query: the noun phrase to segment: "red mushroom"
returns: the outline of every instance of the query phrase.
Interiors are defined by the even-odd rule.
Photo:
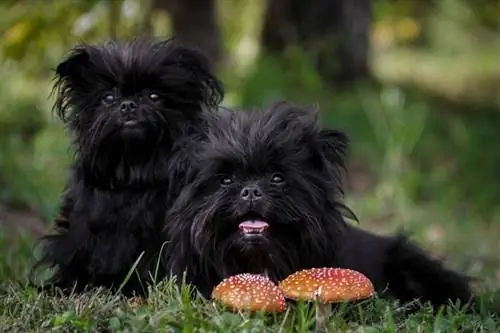
[[[325,331],[325,317],[328,315],[331,308],[331,303],[360,300],[371,297],[374,293],[374,287],[370,280],[363,274],[354,270],[338,268],[313,268],[296,272],[280,282],[279,287],[284,293],[286,297],[294,300],[311,301],[316,301],[316,326],[318,332]]]
[[[128,299],[128,303],[131,308],[137,308],[144,305],[148,305],[149,304],[148,299],[141,297],[135,296]]]
[[[232,276],[224,280],[218,285],[214,289],[212,293],[212,298],[224,304],[228,307],[234,310],[265,311],[266,312],[283,312],[286,308],[286,300],[282,291],[270,280],[263,276],[255,274],[244,273]]]

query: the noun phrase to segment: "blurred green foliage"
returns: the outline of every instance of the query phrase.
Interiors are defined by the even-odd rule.
[[[282,60],[258,56],[258,37],[263,0],[219,1],[219,15],[227,56],[219,71],[228,91],[225,103],[232,106],[254,107],[276,99],[286,98],[300,103],[320,105],[326,123],[346,130],[352,139],[351,157],[373,181],[374,185],[360,189],[369,193],[377,193],[403,206],[409,202],[436,202],[450,209],[478,213],[486,220],[495,221],[498,212],[500,153],[496,143],[500,103],[500,66],[494,56],[499,50],[500,6],[497,1],[483,1],[479,7],[470,0],[413,1],[409,0],[376,0],[373,27],[373,71],[378,83],[362,83],[347,91],[335,91],[325,86],[301,51],[291,46]],[[71,157],[68,151],[68,138],[61,124],[51,116],[51,70],[70,48],[79,41],[98,41],[108,38],[112,29],[109,19],[110,3],[121,10],[115,26],[119,38],[127,38],[141,32],[146,8],[137,0],[115,1],[25,1],[0,2],[0,12],[8,14],[0,16],[0,60],[2,64],[0,75],[0,200],[12,204],[28,206],[48,218],[53,214],[66,176],[66,169]],[[168,35],[169,20],[165,13],[157,12],[152,16],[155,35]],[[466,61],[457,62],[460,54],[467,54]]]
[[[39,82],[21,74],[14,64],[4,64],[2,77],[10,79],[0,81],[0,177],[0,201],[13,205],[38,210],[41,215],[47,218],[51,215],[57,203],[61,186],[64,182],[68,157],[68,141],[60,125],[55,124],[49,117],[50,105],[47,100],[50,90],[44,89]]]

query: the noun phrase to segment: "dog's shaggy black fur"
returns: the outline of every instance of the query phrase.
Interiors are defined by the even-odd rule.
[[[60,214],[55,221],[56,231],[43,238],[43,256],[36,267],[48,265],[55,267],[55,272],[48,284],[79,291],[88,286],[119,287],[137,259],[144,252],[135,273],[122,291],[126,293],[141,293],[155,270],[155,265],[162,243],[160,233],[169,199],[180,187],[178,172],[182,173],[189,158],[185,143],[196,139],[200,129],[200,114],[209,111],[219,104],[223,96],[222,86],[212,72],[204,55],[176,40],[159,41],[144,39],[138,39],[127,43],[109,42],[98,45],[81,45],[74,48],[68,57],[57,66],[55,89],[57,96],[54,108],[60,118],[68,126],[75,155],[68,184],[62,198]]]
[[[436,306],[459,300],[464,304],[473,296],[468,279],[460,274],[446,268],[403,235],[379,236],[362,230],[346,222],[345,217],[353,218],[354,214],[342,203],[342,190],[341,177],[348,140],[345,134],[339,131],[320,128],[317,111],[297,107],[282,101],[265,110],[211,115],[208,141],[201,145],[196,155],[199,165],[194,168],[190,181],[172,207],[167,219],[166,234],[170,239],[167,264],[173,275],[180,277],[186,274],[187,282],[191,283],[207,298],[213,287],[224,278],[234,274],[246,272],[266,274],[276,282],[298,270],[314,267],[341,267],[355,269],[367,275],[379,291],[387,290],[386,295],[395,297],[404,302],[419,298]],[[254,234],[241,231],[241,222],[250,220],[265,222],[269,227]]]

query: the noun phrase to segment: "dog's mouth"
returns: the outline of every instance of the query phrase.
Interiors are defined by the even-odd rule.
[[[124,121],[124,126],[126,127],[130,127],[134,126],[138,124],[138,120],[133,119],[129,119],[129,120]]]
[[[238,227],[241,233],[245,236],[260,236],[264,234],[269,227],[269,225],[261,216],[255,215],[248,215],[243,218]]]

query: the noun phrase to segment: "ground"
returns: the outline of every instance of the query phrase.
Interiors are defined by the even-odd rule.
[[[32,260],[33,237],[21,236],[16,242],[4,240],[0,257],[0,331],[11,332],[46,332],[50,331],[67,332],[308,332],[314,329],[314,312],[306,304],[290,305],[285,313],[277,315],[234,313],[211,301],[199,299],[189,301],[187,288],[176,289],[171,282],[164,282],[152,289],[146,300],[128,299],[99,290],[82,295],[73,295],[69,297],[56,297],[41,293],[26,285],[26,275]],[[500,273],[498,266],[498,240],[500,236],[495,228],[472,226],[456,216],[437,213],[433,207],[407,207],[394,211],[388,210],[389,205],[382,194],[350,196],[348,202],[356,211],[362,222],[361,226],[377,232],[393,231],[402,226],[415,232],[413,236],[437,256],[444,258],[450,266],[462,270],[485,280],[477,284],[477,288],[485,293],[485,304],[491,306],[492,287],[499,285]],[[485,311],[477,314],[466,314],[456,307],[451,307],[434,316],[428,307],[409,315],[404,313],[404,307],[375,298],[374,299],[344,306],[336,310],[330,321],[330,327],[347,332],[500,332],[500,319]],[[35,230],[32,235],[38,233],[39,223],[32,224],[27,230]],[[424,224],[418,222],[426,219],[433,216],[433,222]],[[10,213],[11,218],[20,216]]]

